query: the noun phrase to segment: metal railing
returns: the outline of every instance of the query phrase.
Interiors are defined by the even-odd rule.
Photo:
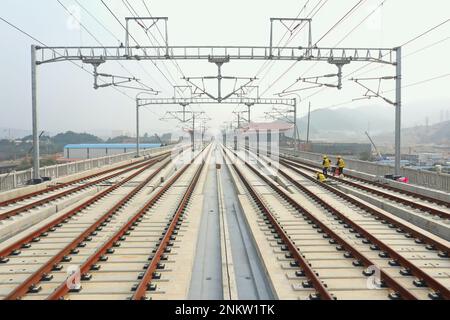
[[[135,158],[136,152],[129,152],[131,153],[126,153],[97,158],[50,166],[40,168],[40,177],[50,177],[52,180],[66,176],[114,164]],[[27,170],[7,173],[0,175],[0,192],[11,190],[27,185],[27,182],[33,178],[33,168]],[[154,154],[170,150],[175,146],[168,146],[157,148],[144,150],[140,151],[142,156],[148,156]]]

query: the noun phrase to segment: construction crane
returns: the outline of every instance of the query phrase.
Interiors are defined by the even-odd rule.
[[[161,145],[162,146],[166,146],[166,145],[159,136],[159,135],[155,133],[154,135]]]
[[[374,148],[375,152],[376,152],[379,159],[380,160],[384,159],[384,158],[380,152],[379,151],[374,142],[367,131],[365,133]]]

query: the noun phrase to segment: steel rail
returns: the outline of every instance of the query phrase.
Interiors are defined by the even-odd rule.
[[[73,180],[67,182],[54,185],[50,186],[45,189],[33,192],[17,197],[7,200],[0,202],[0,207],[4,207],[9,205],[15,203],[37,196],[66,187],[86,180],[94,178],[101,175],[109,173],[113,171],[122,169],[135,164],[141,163],[146,160],[140,160],[140,161],[123,165],[105,170],[99,172],[91,175]]]
[[[99,248],[90,256],[87,259],[80,268],[81,280],[84,281],[89,281],[92,276],[88,273],[98,261],[106,261],[108,252],[111,255],[114,251],[113,247],[120,246],[120,241],[125,241],[127,234],[128,236],[142,220],[143,215],[149,210],[188,168],[188,166],[185,166],[172,178],[164,185],[160,191],[159,191],[131,218],[117,231]],[[49,300],[58,300],[63,299],[66,294],[71,291],[66,282],[62,282],[46,299]]]
[[[53,277],[49,273],[54,270],[57,265],[72,254],[77,254],[78,249],[77,248],[83,245],[86,241],[90,241],[93,236],[110,222],[113,216],[119,213],[119,210],[122,208],[133,198],[171,162],[168,159],[164,164],[151,174],[142,182],[132,190],[83,232],[44,264],[35,272],[10,293],[8,295],[5,299],[8,300],[16,300],[21,298],[31,290],[34,292],[40,291],[40,287],[38,287],[38,283],[42,281],[50,281]]]
[[[372,244],[371,250],[381,250],[380,257],[391,258],[390,265],[396,266],[400,264],[403,268],[401,275],[414,275],[418,280],[413,282],[417,287],[428,286],[434,290],[435,294],[429,294],[430,298],[442,297],[446,299],[450,299],[450,290],[411,262],[389,246],[339,211],[327,203],[321,198],[314,193],[303,186],[288,174],[279,169],[280,174],[309,196],[315,200],[328,211],[330,212],[358,235],[363,238],[368,244]],[[369,207],[333,188],[322,183],[321,185],[338,196],[342,197],[366,211],[372,214],[380,217],[382,213]],[[307,178],[317,184],[320,184],[315,179],[306,175],[295,168],[282,162],[284,165],[293,171]],[[449,248],[442,244],[437,242],[441,248],[447,249],[443,252],[448,256]],[[387,220],[389,218],[383,215],[383,219]],[[391,220],[393,224],[397,222]],[[407,228],[405,225],[401,228]]]
[[[353,179],[361,181],[381,188],[386,189],[415,198],[417,198],[449,208],[450,208],[450,202],[430,197],[423,195],[410,191],[404,190],[385,184],[379,183],[362,178],[347,174],[349,176]],[[355,184],[354,186],[365,190],[369,192],[375,193],[374,191],[381,193],[383,193],[383,196],[399,202],[405,201],[405,204],[413,206],[416,204],[411,201],[385,193],[381,191],[372,189],[369,187],[360,185],[356,183],[343,179],[336,177],[330,177],[334,180],[341,182],[351,184],[349,185]],[[427,206],[423,205],[417,204],[421,210],[429,212],[429,213],[441,216],[445,216],[448,220],[450,218],[449,214]],[[306,165],[320,169],[323,167],[317,165],[307,164],[297,159],[280,155],[280,158],[293,162],[299,165]],[[313,170],[313,169],[305,167],[305,169],[309,170]]]
[[[368,192],[377,195],[411,207],[417,209],[445,219],[450,219],[450,213],[447,213],[440,210],[405,199],[398,197],[394,195],[359,184],[355,182],[350,181],[332,176],[328,176],[332,179],[351,186]],[[294,163],[292,164],[301,168],[312,172],[316,172],[316,170],[309,168],[298,163],[294,161],[288,161]]]
[[[380,278],[383,285],[389,286],[394,292],[389,294],[390,299],[396,299],[401,298],[409,300],[417,300],[418,298],[396,280],[384,271],[374,262],[367,257],[351,244],[336,233],[327,226],[312,213],[301,205],[289,195],[283,191],[274,183],[246,161],[241,159],[251,171],[268,185],[282,198],[286,201],[302,215],[308,221],[312,221],[313,228],[316,228],[318,233],[324,233],[323,237],[329,239],[330,244],[337,244],[336,249],[339,250],[345,250],[349,258],[357,258],[353,262],[354,267],[364,266],[365,268],[369,268],[373,266],[377,267],[380,272]],[[340,212],[330,206],[326,209],[334,210],[335,214]],[[236,154],[237,157],[240,157]]]
[[[428,249],[432,250],[437,249],[443,251],[439,253],[439,256],[444,257],[448,257],[450,253],[450,247],[424,234],[419,231],[409,227],[400,221],[392,218],[388,216],[381,211],[369,206],[337,189],[329,185],[325,184],[320,184],[322,187],[351,203],[362,209],[383,220],[400,229],[398,231],[402,230],[406,232],[405,236],[414,236],[417,238],[416,242],[419,243],[425,242],[429,244]],[[317,184],[319,183],[316,179],[302,172],[296,168],[285,161],[281,160],[280,163],[282,164],[311,181]]]
[[[169,245],[175,231],[180,223],[198,182],[200,176],[205,165],[205,161],[203,159],[201,165],[197,169],[194,176],[189,185],[173,216],[172,217],[170,223],[166,229],[164,235],[159,243],[154,255],[149,259],[150,261],[147,268],[138,284],[134,293],[131,298],[131,300],[141,300],[146,299],[146,292],[150,289],[151,281],[154,277],[156,271],[163,255]]]
[[[107,180],[118,176],[125,172],[144,166],[145,164],[140,163],[136,166],[130,167],[124,171],[120,171],[110,175],[87,183],[76,187],[48,197],[42,199],[6,212],[1,214],[0,215],[0,221],[4,220],[17,215],[21,213],[34,208],[69,195],[88,188],[102,182]],[[152,159],[158,159],[164,156],[168,156],[166,155],[160,155]]]
[[[53,232],[63,224],[68,222],[70,218],[71,218],[79,212],[85,209],[120,187],[152,166],[161,160],[153,159],[144,164],[144,167],[118,183],[104,190],[90,199],[86,201],[59,217],[54,219],[43,226],[9,245],[1,250],[0,251],[0,263],[7,263],[9,260],[8,256],[13,255],[15,256],[21,253],[20,249],[31,245],[32,242],[38,242],[41,237],[45,237],[49,232]],[[126,170],[131,171],[132,169]]]
[[[282,226],[280,224],[275,216],[267,206],[256,191],[245,178],[243,174],[233,162],[232,166],[254,201],[266,218],[266,223],[270,223],[272,225],[279,236],[296,262],[298,266],[309,280],[314,288],[317,292],[317,296],[310,295],[311,300],[319,298],[325,300],[333,300],[334,298],[324,283],[320,279],[316,273],[311,267],[308,261],[304,257],[297,246],[293,242]],[[230,159],[226,149],[224,149],[226,155]]]

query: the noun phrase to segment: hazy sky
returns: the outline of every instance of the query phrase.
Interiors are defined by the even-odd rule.
[[[280,1],[268,0],[159,0],[153,1],[145,0],[152,16],[169,16],[169,41],[171,45],[269,45],[269,17],[295,17],[306,4],[302,16],[307,15],[317,5],[324,5],[313,18],[313,40],[317,41],[329,29],[351,8],[356,4],[358,0],[284,0]],[[71,130],[110,134],[112,130],[134,131],[134,100],[110,88],[93,90],[93,77],[67,62],[39,66],[39,113],[41,129],[52,132]],[[386,0],[381,8],[340,43],[339,47],[395,47],[450,17],[450,0],[415,1],[405,0]],[[33,41],[0,21],[0,36],[2,43],[0,54],[0,128],[31,129],[30,71],[30,46]],[[57,0],[2,0],[0,15],[48,45],[74,46],[98,44],[85,30],[81,30]],[[403,78],[404,85],[450,73],[450,22],[404,47]],[[61,0],[103,45],[117,45],[124,37],[124,30],[99,0]],[[450,108],[450,76],[438,80],[406,88],[403,92],[404,114],[408,117],[408,106],[422,106],[433,115]],[[180,74],[172,62],[156,62],[169,80],[168,82],[149,60],[141,62],[122,62],[126,68],[148,85],[162,91],[160,97],[173,97],[173,83],[183,84]],[[353,82],[345,81],[343,90],[327,89],[307,99],[316,89],[299,92],[304,100],[300,107],[300,115],[304,115],[308,101],[312,101],[313,109],[327,107],[349,101],[362,95],[364,91]],[[321,40],[319,46],[333,47],[383,1],[379,0],[366,0],[352,15]],[[269,97],[285,88],[302,75],[313,76],[336,72],[335,67],[325,63],[299,62],[263,96]],[[178,106],[166,107],[153,106],[150,110],[142,109],[142,131],[171,130],[177,123],[158,121],[166,110],[177,110]],[[223,74],[253,78],[264,62],[258,61],[233,61],[223,67]],[[230,105],[204,105],[192,107],[197,110],[205,110],[212,119],[210,126],[218,127],[224,122],[232,119],[232,111],[238,107]],[[205,61],[178,61],[185,76],[216,75],[216,67]],[[290,66],[293,62],[277,62],[261,74],[259,84],[262,92]],[[122,0],[103,0],[122,21],[130,14]],[[360,101],[342,106],[353,107],[369,104],[386,112],[395,112],[381,100]],[[99,71],[128,76],[127,72],[116,62],[107,62]],[[364,77],[394,75],[395,68],[388,66],[360,75]],[[141,45],[150,45],[149,40],[137,25],[130,30]],[[148,15],[142,0],[127,0],[140,15]],[[270,106],[255,108],[255,117],[262,121]],[[292,40],[288,46],[305,45],[304,33],[300,33],[298,38]],[[360,62],[344,67],[344,75],[362,66]],[[275,43],[285,32],[279,26],[275,30]],[[105,30],[94,18],[77,5],[77,1],[109,30]],[[382,90],[392,90],[394,82],[390,81],[383,84]],[[123,89],[130,97],[134,97],[137,91]],[[161,41],[159,33],[155,30],[154,35]],[[92,66],[84,66],[91,72]],[[393,91],[386,94],[391,98]],[[428,49],[417,51],[430,45]]]

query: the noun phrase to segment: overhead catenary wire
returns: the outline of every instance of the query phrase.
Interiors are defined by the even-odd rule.
[[[81,27],[84,30],[100,45],[104,47],[106,46],[87,28],[67,7],[59,0],[57,0],[57,1],[67,13],[75,19],[75,20]],[[122,67],[120,68],[124,69],[132,78],[136,79],[135,75],[128,69],[119,61],[115,61]],[[154,89],[147,85],[141,82],[136,80],[136,82],[140,85],[142,89],[153,90],[155,90]]]
[[[442,26],[450,21],[450,19],[447,19],[435,25],[423,32],[402,43],[402,47],[409,45],[414,42],[426,35]],[[364,73],[360,73],[356,74],[358,72],[364,69],[373,64],[373,62],[369,62],[360,67],[343,77],[343,79],[347,79],[351,76],[355,74],[355,78],[356,77],[360,75]],[[318,90],[305,98],[305,99],[309,99],[313,97],[327,89],[326,87],[323,87]]]
[[[17,31],[21,33],[34,41],[35,41],[45,48],[49,48],[55,55],[62,56],[62,55],[55,50],[54,49],[50,49],[46,44],[38,39],[27,32],[4,18],[0,16],[0,20],[1,20]],[[87,70],[81,65],[73,61],[69,60],[70,64],[71,63],[85,72],[92,76],[94,76],[94,74],[88,70]],[[130,99],[134,100],[134,98],[133,98],[125,92],[121,90],[116,87],[112,86],[111,88],[116,91],[129,98]],[[101,79],[99,80],[104,83],[106,83]]]
[[[179,65],[179,64],[176,60],[172,60],[175,64],[178,70],[184,79],[185,76],[184,73]],[[153,16],[150,11],[148,6],[145,1],[146,0],[142,0],[142,2],[147,12],[152,19],[153,17]],[[155,25],[162,39],[164,39],[164,37],[158,25],[158,24]]]
[[[128,1],[129,0],[122,0],[122,2],[125,7],[129,12],[133,18],[139,18],[139,16],[137,12],[134,8]],[[162,61],[162,65],[171,79],[177,86],[177,82],[165,63],[166,62]],[[154,46],[156,45],[154,43],[147,32],[145,32],[146,36],[149,40],[151,45]],[[145,22],[141,20],[140,22],[143,26],[146,30],[147,28]],[[159,42],[155,39],[153,35],[152,35],[158,47],[159,46],[160,46]]]
[[[104,0],[100,0],[101,2],[108,11],[120,25],[124,30],[125,32],[126,30],[126,28],[117,16],[109,7],[105,2]],[[170,85],[172,88],[173,86],[173,85],[166,75],[160,68],[156,63],[155,61],[151,60],[150,60],[159,72],[160,72]],[[136,44],[136,45],[140,46],[139,43],[132,34],[129,34],[129,35]]]
[[[256,73],[255,76],[256,79],[264,69],[274,61],[267,61],[266,59]],[[296,21],[292,21],[292,22],[289,27],[285,32],[279,41],[278,40],[277,47],[278,47],[284,39],[287,34],[289,33],[289,29],[296,23]],[[297,14],[296,19],[300,17],[301,13],[305,10],[310,1],[311,0],[307,0],[302,7],[299,13]],[[324,0],[319,0],[319,2],[323,1]],[[145,0],[141,0],[143,1]]]
[[[366,0],[359,0],[351,9],[346,12],[344,16],[339,19],[328,31],[319,38],[314,45],[315,46],[317,46],[318,43],[330,33],[343,21],[354,12],[357,8],[363,4]]]
[[[347,38],[354,32],[369,18],[382,7],[387,0],[383,0],[378,6],[367,15],[357,24],[342,38],[332,47],[335,48]],[[318,64],[318,62],[315,62],[315,63],[305,70],[300,77],[301,78],[302,78]],[[283,90],[283,92],[293,87],[298,81],[296,81],[288,87],[287,88]]]
[[[448,77],[450,77],[450,73],[446,73],[441,75],[433,76],[433,77],[403,85],[401,88],[403,89],[406,88],[419,85],[428,83],[437,80]],[[317,108],[315,109],[327,109],[336,107],[350,104],[354,102],[353,98],[352,100],[348,100],[346,101],[340,102],[330,105]],[[396,89],[391,89],[389,90],[381,91],[380,94],[387,93],[394,91]]]
[[[335,28],[343,21],[349,17],[356,9],[360,7],[365,0],[359,0],[358,3],[351,8],[345,13],[343,17],[340,18],[336,24],[335,24],[316,42],[314,46],[325,37]],[[264,94],[267,92],[279,81],[294,67],[297,62],[296,60],[285,72],[284,72],[273,82],[264,90],[262,94]]]
[[[326,1],[322,2],[323,0],[320,0],[312,10],[307,14],[306,18],[308,18],[312,19],[324,6],[328,1],[329,0],[325,0]],[[303,26],[297,29],[291,37],[289,37],[282,47],[283,48],[287,46],[296,36],[296,35],[300,33],[304,26],[303,24]],[[272,69],[274,65],[274,63],[272,63],[269,68],[261,78],[258,83],[262,83],[262,82],[268,75]],[[287,69],[283,75],[283,76],[292,69],[294,65],[296,65],[297,61],[296,61]],[[267,88],[261,95],[268,91]],[[269,90],[272,86],[268,86],[270,87]],[[279,80],[274,80],[277,81]]]
[[[84,6],[78,1],[80,0],[74,0],[76,4],[92,18],[99,25],[108,33],[120,44],[122,44],[122,41],[109,29],[111,28],[106,27],[104,23],[103,23],[93,14]],[[156,84],[156,86],[160,89],[164,88],[163,87],[157,80],[153,78],[151,74],[146,71],[142,66],[138,60],[138,63],[139,66],[149,78],[152,82]],[[124,70],[128,71],[127,70],[122,64],[120,64]],[[128,72],[131,74],[129,71]]]
[[[122,0],[122,2],[126,8],[134,18],[139,18],[139,14],[138,13],[131,3],[127,0]],[[170,71],[167,66],[163,61],[163,65],[165,69],[174,83],[172,86],[183,96],[183,92],[181,90],[178,86],[177,82]],[[176,61],[172,60],[170,60],[178,70],[184,79],[185,76],[183,72]],[[161,45],[154,35],[151,32],[150,34],[158,46],[162,46]],[[154,44],[151,38],[150,37],[148,32],[145,32],[146,35],[151,44],[154,46]],[[148,6],[143,2],[146,9],[150,17],[153,18],[153,17],[150,12]],[[144,21],[142,19],[140,22],[145,29],[146,30],[148,29]],[[158,29],[161,36],[164,40],[164,38],[157,24],[155,24],[156,28]],[[189,109],[193,110],[191,105],[188,105]],[[202,111],[204,112],[203,108],[201,106]]]

